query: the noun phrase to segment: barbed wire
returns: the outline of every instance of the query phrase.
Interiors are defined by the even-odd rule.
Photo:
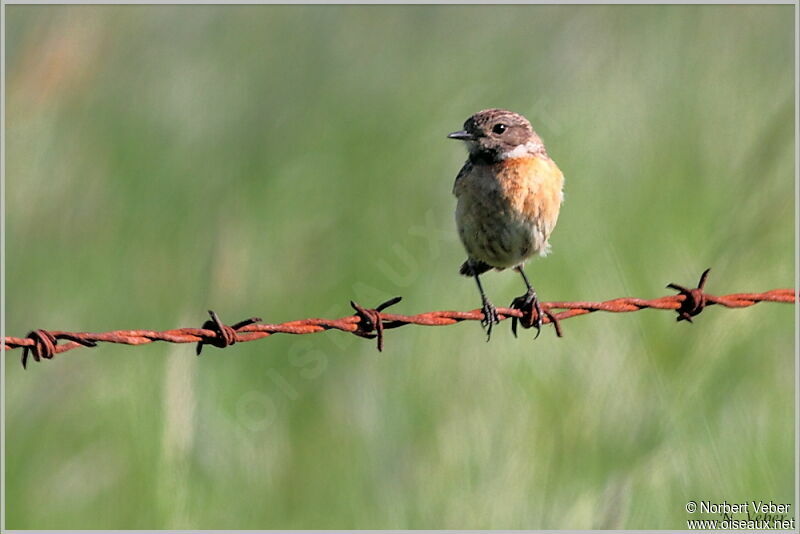
[[[331,330],[339,330],[377,341],[377,350],[382,351],[385,330],[408,325],[444,326],[466,321],[481,321],[484,317],[480,309],[468,311],[435,311],[413,315],[386,313],[385,309],[401,301],[401,297],[395,297],[374,308],[365,308],[351,301],[355,314],[337,319],[312,318],[275,324],[264,324],[259,317],[253,317],[229,326],[224,324],[213,311],[209,311],[210,317],[200,328],[181,328],[163,331],[143,330],[119,330],[100,333],[55,331],[39,329],[31,331],[25,338],[5,337],[5,350],[23,348],[22,365],[26,368],[29,352],[36,362],[79,347],[94,347],[100,342],[132,345],[141,345],[161,341],[172,343],[197,343],[196,354],[200,354],[205,344],[223,348],[239,342],[255,341],[279,333],[299,335],[316,333]],[[560,321],[599,311],[615,313],[635,312],[644,309],[671,310],[678,312],[677,320],[690,322],[709,305],[718,305],[728,308],[743,308],[762,302],[796,303],[796,289],[776,289],[759,293],[740,293],[718,296],[705,293],[704,287],[711,269],[707,269],[702,275],[696,288],[690,288],[671,283],[667,287],[679,293],[654,299],[620,298],[598,302],[581,301],[575,302],[542,302],[542,324],[553,324],[557,335],[562,336]],[[536,311],[532,305],[525,309],[497,308],[500,321],[511,318],[527,329],[536,325]]]

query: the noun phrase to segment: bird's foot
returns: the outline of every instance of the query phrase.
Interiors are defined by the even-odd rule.
[[[485,330],[487,335],[487,342],[490,340],[493,326],[495,324],[499,324],[500,320],[499,315],[496,308],[488,299],[484,299],[481,310],[483,314],[483,319],[480,321]]]
[[[510,307],[523,312],[523,317],[519,318],[515,317],[512,318],[512,332],[517,338],[517,323],[521,324],[523,328],[536,328],[537,332],[535,339],[539,337],[545,315],[556,329],[556,333],[558,337],[562,337],[560,326],[556,317],[547,310],[543,309],[534,289],[529,289],[525,294],[514,299]]]
[[[512,333],[517,338],[517,321],[525,328],[533,327],[537,329],[536,339],[540,334],[543,314],[541,306],[535,291],[530,288],[525,294],[514,299],[510,306],[513,309],[520,310],[524,314],[522,318],[512,317]]]

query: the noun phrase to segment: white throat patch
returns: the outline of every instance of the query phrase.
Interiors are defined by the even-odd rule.
[[[535,154],[540,151],[544,147],[541,143],[534,141],[529,141],[528,143],[518,146],[511,150],[500,155],[500,159],[510,159],[519,158]]]

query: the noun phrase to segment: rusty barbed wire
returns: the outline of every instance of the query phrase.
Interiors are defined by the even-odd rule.
[[[38,329],[30,332],[26,338],[5,337],[5,350],[23,348],[22,365],[26,367],[29,353],[36,362],[79,347],[95,347],[99,342],[139,345],[160,341],[172,343],[197,343],[196,353],[200,354],[204,345],[224,348],[238,342],[254,341],[279,333],[299,335],[334,330],[348,332],[361,337],[377,340],[377,349],[382,350],[385,330],[408,325],[433,326],[444,326],[466,321],[479,321],[484,318],[480,309],[468,311],[436,311],[411,315],[387,313],[383,310],[401,301],[401,297],[395,297],[374,308],[365,308],[351,301],[355,314],[337,319],[312,318],[275,324],[263,324],[260,318],[253,317],[229,326],[224,324],[213,311],[209,311],[211,318],[199,328],[181,328],[164,331],[142,330],[120,330],[101,333],[71,332]],[[679,293],[652,299],[620,298],[599,302],[562,302],[558,301],[541,303],[544,324],[553,324],[557,335],[562,337],[561,320],[600,311],[618,313],[632,312],[644,309],[672,310],[678,313],[677,321],[689,321],[710,305],[718,305],[728,308],[743,308],[762,302],[795,303],[797,298],[795,289],[776,289],[759,293],[740,293],[718,296],[705,293],[704,289],[710,269],[706,269],[696,288],[688,288],[674,283],[667,286]],[[497,308],[500,320],[516,318],[525,329],[535,325],[536,313],[532,306],[527,309]]]

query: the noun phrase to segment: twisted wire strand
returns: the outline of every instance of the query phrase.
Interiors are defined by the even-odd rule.
[[[99,333],[58,331],[37,329],[24,338],[5,337],[4,350],[23,349],[22,364],[26,366],[29,352],[35,361],[82,347],[94,347],[98,343],[115,343],[131,345],[141,345],[160,341],[172,343],[196,343],[198,356],[205,344],[223,348],[238,342],[247,342],[265,338],[278,333],[300,335],[336,330],[347,332],[369,339],[377,339],[377,350],[382,350],[385,330],[409,325],[432,326],[444,326],[466,321],[482,321],[484,317],[480,309],[465,311],[434,311],[412,315],[388,313],[383,310],[401,301],[401,297],[396,297],[374,308],[365,308],[351,301],[355,314],[336,319],[312,318],[274,324],[262,323],[260,318],[253,317],[230,326],[225,325],[213,311],[209,311],[211,318],[200,328],[180,328],[163,331],[145,330],[119,330]],[[645,309],[672,310],[678,313],[677,321],[690,321],[708,306],[716,305],[728,308],[744,308],[763,302],[796,303],[798,293],[793,289],[776,289],[758,293],[738,293],[720,296],[705,293],[704,286],[710,270],[705,270],[696,288],[688,288],[675,284],[666,286],[680,293],[652,299],[620,298],[599,302],[583,301],[564,302],[558,301],[541,303],[543,313],[542,324],[554,324],[557,335],[561,336],[560,321],[595,312],[626,313]],[[516,317],[524,327],[529,328],[536,323],[535,309],[497,308],[500,321]]]

